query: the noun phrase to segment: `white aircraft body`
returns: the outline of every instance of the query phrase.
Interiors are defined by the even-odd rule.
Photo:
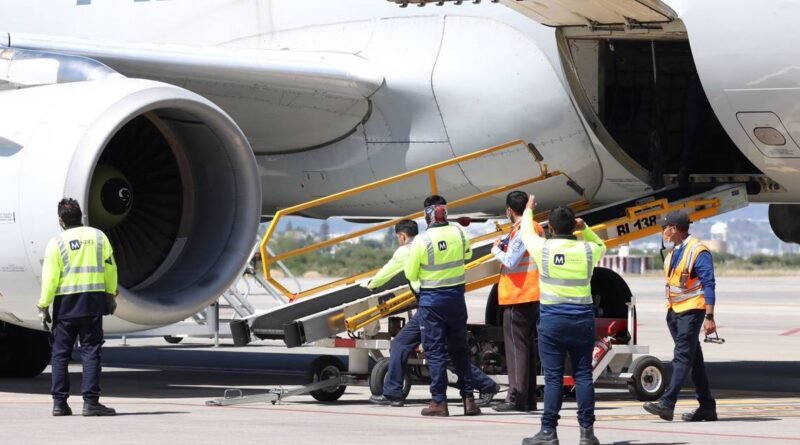
[[[47,241],[58,232],[55,203],[66,195],[80,200],[89,224],[105,229],[114,244],[123,289],[117,315],[106,323],[106,330],[121,332],[168,324],[196,313],[218,297],[242,271],[255,241],[259,215],[517,138],[534,143],[550,169],[567,173],[595,206],[616,202],[666,184],[747,182],[751,201],[772,203],[773,229],[786,241],[800,241],[797,213],[790,204],[800,201],[800,79],[797,19],[800,5],[790,1],[692,0],[512,1],[417,6],[402,7],[384,0],[0,0],[0,257],[0,320],[5,322],[7,357],[0,366],[17,375],[36,367],[34,334],[42,259]],[[440,193],[450,200],[538,175],[530,153],[524,148],[446,170],[438,179]],[[311,216],[385,217],[417,211],[428,187],[414,181],[316,210]],[[544,208],[580,198],[564,181],[545,181],[528,187]],[[468,212],[503,213],[503,195],[464,210]]]

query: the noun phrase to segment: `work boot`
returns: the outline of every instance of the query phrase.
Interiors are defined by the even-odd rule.
[[[713,421],[718,421],[718,416],[715,409],[699,408],[689,413],[685,413],[681,416],[682,420],[690,422]]]
[[[476,416],[481,414],[481,409],[478,407],[474,397],[466,397],[461,400],[463,400],[464,416]]]
[[[513,401],[505,401],[492,407],[493,410],[497,412],[523,412],[528,411],[524,407],[517,403]]]
[[[85,416],[116,416],[116,411],[112,408],[107,407],[100,403],[96,401],[85,401],[84,403],[82,415]]]
[[[495,384],[489,391],[483,392],[480,393],[478,400],[476,400],[476,405],[479,407],[484,407],[490,405],[494,397],[499,391],[499,385]]]
[[[391,398],[384,395],[377,396],[373,395],[369,397],[369,402],[375,404],[385,406],[400,407],[404,407],[404,399],[399,399]]]
[[[54,402],[52,413],[52,416],[68,416],[72,415],[72,411],[66,401],[60,402]]]
[[[559,445],[559,440],[557,434],[555,430],[542,430],[532,437],[524,438],[521,445]]]
[[[580,429],[580,438],[579,445],[600,445],[599,441],[594,434],[593,427],[584,428],[582,426]]]
[[[646,411],[652,414],[657,415],[664,420],[668,421],[672,421],[674,416],[674,408],[670,408],[664,405],[660,402],[647,402],[642,406]]]
[[[435,402],[436,401],[431,401],[428,407],[421,410],[421,415],[425,416],[448,417],[449,415],[448,407],[446,401],[440,404]]]

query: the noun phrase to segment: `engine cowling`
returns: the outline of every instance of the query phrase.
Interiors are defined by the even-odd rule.
[[[65,195],[80,201],[86,223],[104,230],[113,244],[122,287],[116,316],[136,325],[154,326],[179,321],[199,311],[220,296],[242,271],[256,241],[261,202],[261,187],[255,160],[245,135],[223,111],[204,98],[179,87],[157,82],[120,77],[0,92],[0,216],[0,295],[0,319],[29,327],[35,327],[35,296],[39,294],[41,263],[48,240],[59,232],[55,204]]]

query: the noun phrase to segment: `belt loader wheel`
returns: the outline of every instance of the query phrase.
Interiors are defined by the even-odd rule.
[[[644,401],[653,401],[658,400],[665,390],[667,382],[665,377],[663,364],[660,360],[652,356],[643,356],[637,358],[631,365],[630,370],[632,377],[627,386],[630,393],[636,396],[637,400]]]
[[[340,360],[332,356],[322,356],[313,361],[311,366],[310,379],[312,383],[332,379],[339,379],[344,371],[345,367]],[[321,402],[332,402],[337,400],[342,396],[346,389],[346,385],[334,386],[310,392],[311,396],[315,399]]]
[[[374,365],[369,378],[369,385],[372,395],[379,396],[383,395],[385,381],[388,374],[390,358],[382,358]],[[411,380],[407,368],[404,374],[402,393],[402,398],[405,399],[411,391]]]

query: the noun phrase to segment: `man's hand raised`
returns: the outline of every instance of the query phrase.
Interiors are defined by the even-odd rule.
[[[532,210],[535,208],[536,204],[536,202],[534,194],[529,194],[528,203],[527,201],[526,207],[527,209],[531,209]]]

